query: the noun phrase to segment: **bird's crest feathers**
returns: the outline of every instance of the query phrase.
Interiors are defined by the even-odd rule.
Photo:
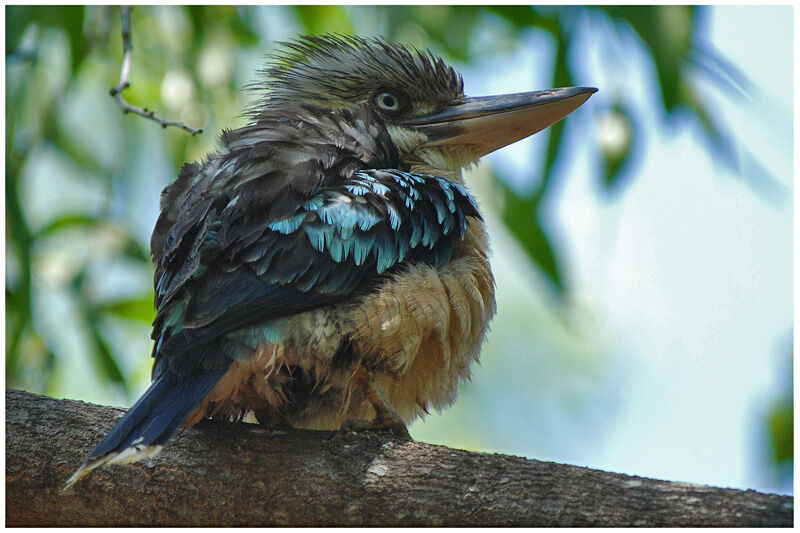
[[[382,88],[401,90],[411,98],[447,102],[453,102],[463,98],[463,80],[460,74],[438,57],[430,53],[375,37],[367,38],[334,34],[320,36],[304,36],[281,44],[284,50],[271,56],[269,64],[261,72],[266,81],[251,85],[252,89],[267,91],[267,99],[252,109],[255,113],[264,106],[283,105],[299,99],[309,101],[324,100],[332,104],[365,100]]]

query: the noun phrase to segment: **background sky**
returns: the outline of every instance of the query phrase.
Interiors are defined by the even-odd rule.
[[[491,221],[500,311],[472,386],[480,387],[486,373],[507,373],[509,386],[529,389],[525,405],[503,405],[490,415],[501,419],[480,447],[645,476],[735,487],[791,491],[790,484],[779,488],[763,471],[763,412],[774,398],[778,384],[792,376],[788,354],[792,345],[792,20],[790,8],[711,8],[710,41],[756,85],[751,97],[733,96],[705,84],[723,120],[780,185],[753,184],[754,163],[744,162],[742,176],[733,174],[708,155],[694,126],[675,134],[660,131],[655,114],[636,117],[654,135],[638,154],[639,174],[622,197],[607,202],[599,198],[587,146],[579,138],[599,134],[583,127],[589,122],[573,116],[573,155],[562,170],[567,175],[553,216],[562,253],[567,255],[576,300],[585,313],[574,339],[573,361],[549,361],[546,347],[536,352],[519,373],[520,356],[534,346],[546,346],[556,325],[540,295],[512,261],[499,260],[519,254],[499,223]],[[542,87],[545,81],[516,65],[548,60],[534,42],[520,53],[463,71],[468,92],[477,95]],[[657,107],[657,96],[641,74],[651,67],[640,54],[630,53],[621,64],[601,64],[591,49],[602,47],[607,36],[600,27],[586,47],[585,83],[601,88],[579,114],[619,78],[618,68],[629,75],[624,90],[633,98]],[[541,140],[531,138],[486,158],[511,175],[522,175],[543,147]],[[443,420],[433,417],[411,431],[416,438],[434,439]],[[527,333],[512,334],[505,329],[528,322]],[[538,369],[547,377],[544,383],[535,377]],[[472,408],[466,401],[453,410]]]
[[[491,209],[498,200],[485,166],[474,168],[467,178],[490,226],[499,310],[471,383],[465,384],[454,407],[413,424],[411,434],[418,440],[477,450],[508,453],[650,477],[791,493],[791,481],[779,485],[768,466],[764,417],[783,384],[791,383],[792,311],[792,8],[711,7],[707,12],[709,41],[753,83],[745,95],[722,90],[698,74],[697,82],[747,155],[737,173],[710,155],[695,124],[679,120],[663,124],[651,64],[637,44],[586,17],[581,23],[593,25],[573,52],[579,54],[579,83],[601,89],[567,121],[568,153],[558,162],[558,194],[549,199],[547,225],[554,237],[572,292],[569,306],[553,302],[547,285]],[[90,244],[65,238],[37,253],[37,321],[64,350],[49,395],[127,406],[148,386],[151,365],[149,327],[109,323],[111,340],[122,355],[120,366],[134,384],[131,396],[102,384],[85,353],[90,340],[65,286],[87,256],[93,256],[94,296],[137,294],[153,284],[149,273],[103,254],[120,237],[111,231],[99,231]],[[110,209],[129,217],[133,232],[146,243],[158,213],[158,193],[176,174],[162,130],[148,121],[121,114],[107,94],[106,70],[84,72],[85,87],[71,93],[60,120],[73,141],[123,169],[111,179],[125,192]],[[53,214],[103,206],[106,191],[53,149],[43,145],[23,170],[22,193],[33,227],[48,221]],[[521,44],[467,65],[454,63],[463,74],[467,94],[475,96],[547,88],[554,54],[552,43],[540,33],[530,31]],[[598,185],[595,142],[614,142],[614,126],[598,130],[592,113],[619,96],[654,112],[635,115],[637,129],[649,133],[636,147],[629,182],[619,194],[609,195]],[[211,86],[232,76],[243,85],[253,80],[272,41],[295,37],[303,28],[282,9],[259,9],[256,22],[264,48],[233,57],[224,46],[212,47],[200,62],[200,79]],[[534,166],[539,169],[547,135],[541,134],[485,158],[522,189]],[[198,124],[196,108],[181,110],[193,90],[183,67],[178,65],[161,81],[160,100],[170,115]],[[231,101],[212,111],[217,120],[192,148],[197,159],[215,146],[219,128],[243,125],[240,102]],[[180,39],[181,20],[173,9],[161,6],[151,21],[139,19],[139,54],[146,55],[144,36],[150,31]],[[56,43],[41,53],[52,77],[62,76],[63,51]],[[487,24],[475,43],[495,37],[500,27]],[[135,141],[128,144],[108,132],[124,128]]]

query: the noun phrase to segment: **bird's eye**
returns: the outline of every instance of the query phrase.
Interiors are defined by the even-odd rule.
[[[393,93],[387,92],[382,92],[375,95],[374,100],[375,105],[380,109],[387,112],[394,113],[399,112],[402,106],[400,97]]]

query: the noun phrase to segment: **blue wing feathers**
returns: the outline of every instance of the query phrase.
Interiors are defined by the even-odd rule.
[[[223,223],[221,228],[214,226],[221,248],[211,264],[199,266],[208,269],[194,285],[191,276],[180,307],[161,306],[155,326],[159,334],[156,352],[172,372],[187,376],[196,368],[217,369],[229,364],[231,355],[246,349],[229,346],[226,336],[240,329],[266,323],[270,320],[345,301],[371,290],[380,278],[402,264],[417,261],[439,266],[449,261],[456,244],[465,234],[467,217],[480,217],[472,199],[462,186],[443,178],[427,175],[417,175],[397,170],[361,170],[349,182],[328,185],[295,205],[294,213],[284,209],[285,215],[268,221],[261,220],[237,233]],[[216,350],[197,349],[215,343]]]

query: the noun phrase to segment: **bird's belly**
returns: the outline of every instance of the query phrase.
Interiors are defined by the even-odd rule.
[[[471,364],[477,360],[489,321],[495,311],[494,282],[486,253],[486,237],[482,223],[474,221],[448,264],[438,268],[424,264],[414,264],[384,281],[377,290],[349,304],[307,312],[272,324],[271,329],[281,331],[282,342],[260,344],[251,360],[233,362],[231,369],[210,395],[203,412],[206,416],[221,408],[222,415],[233,416],[248,411],[262,412],[295,426],[317,429],[337,429],[347,418],[372,418],[375,412],[352,382],[351,362],[358,361],[375,375],[379,384],[400,416],[408,423],[431,408],[443,409],[455,400],[458,383],[469,377]]]

